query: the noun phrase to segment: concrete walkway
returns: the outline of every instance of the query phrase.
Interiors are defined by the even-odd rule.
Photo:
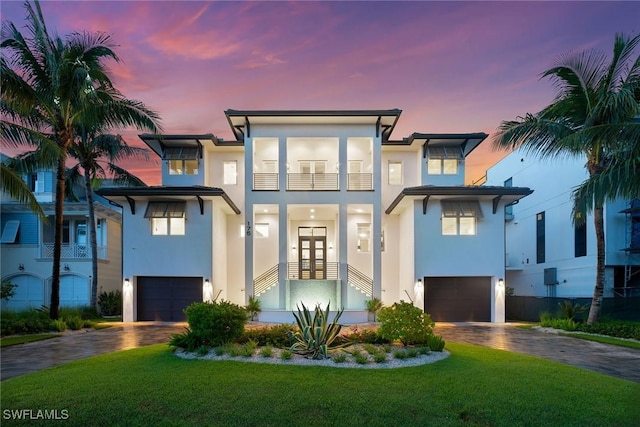
[[[434,331],[444,337],[446,341],[469,343],[509,351],[533,355],[640,383],[640,351],[527,329],[521,329],[512,324],[468,323],[438,323]],[[186,323],[140,322],[138,323],[119,323],[108,329],[74,333],[58,338],[8,347],[0,350],[1,378],[3,380],[92,356],[158,343],[166,343],[172,333],[183,332]]]

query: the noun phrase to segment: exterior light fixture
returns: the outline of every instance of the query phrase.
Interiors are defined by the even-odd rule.
[[[295,251],[296,250],[296,246],[294,243],[291,247],[292,251]]]
[[[23,271],[24,271],[25,268],[23,263],[19,263],[18,268],[18,270]]]
[[[64,271],[70,271],[70,266],[67,264],[65,264],[64,267]]]
[[[333,250],[333,245],[330,241],[329,246],[329,250]]]
[[[504,287],[505,283],[504,284],[504,280],[503,278],[499,278],[497,284],[500,287]]]

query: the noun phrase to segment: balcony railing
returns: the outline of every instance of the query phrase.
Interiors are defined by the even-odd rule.
[[[339,279],[339,262],[327,262],[324,264],[325,272],[324,277],[320,277],[324,275],[322,275],[321,271],[316,270],[314,273],[315,279],[320,280],[335,280]],[[291,280],[308,279],[304,277],[300,278],[300,264],[297,262],[289,262],[287,265],[288,270],[287,273],[287,278]],[[305,271],[308,273],[310,271]]]
[[[337,173],[289,173],[287,176],[287,190],[292,191],[334,191],[339,190],[339,182]]]
[[[253,190],[262,191],[268,190],[275,191],[279,190],[279,186],[278,182],[279,174],[277,173],[253,173]]]
[[[347,189],[351,191],[369,191],[373,190],[373,182],[371,173],[348,173],[348,184]]]
[[[74,259],[91,259],[91,246],[84,244],[63,244],[61,250],[61,258]],[[54,243],[43,243],[41,246],[41,251],[40,258],[53,258],[54,248]],[[106,259],[106,246],[97,246],[97,254],[99,259]]]

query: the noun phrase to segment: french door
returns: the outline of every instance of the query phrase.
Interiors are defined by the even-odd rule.
[[[301,234],[308,234],[300,228],[299,233],[299,278],[304,280],[307,279],[314,279],[319,280],[326,279],[326,235],[319,236],[314,234],[319,232],[313,233],[317,228],[310,230],[312,235],[300,235]],[[323,234],[326,234],[326,229],[322,228]]]

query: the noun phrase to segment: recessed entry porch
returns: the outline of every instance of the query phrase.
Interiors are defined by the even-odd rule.
[[[250,293],[261,301],[262,310],[261,321],[272,311],[292,311],[302,303],[311,309],[319,304],[324,307],[329,303],[332,310],[344,309],[365,312],[365,301],[372,298],[374,290],[372,264],[372,207],[368,205],[349,205],[344,207],[346,214],[340,222],[340,205],[297,204],[284,206],[281,210],[278,205],[254,205],[254,233],[250,236],[253,248],[253,278]]]

